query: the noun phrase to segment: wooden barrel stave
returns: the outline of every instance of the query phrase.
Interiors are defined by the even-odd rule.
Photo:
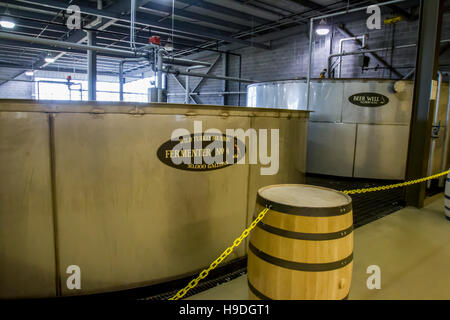
[[[286,269],[282,267],[274,265],[258,258],[251,252],[249,252],[248,273],[248,281],[258,292],[263,294],[270,299],[283,300],[341,300],[348,296],[351,280],[353,265],[353,261],[342,268],[330,271],[310,272]],[[254,296],[254,291],[249,290]]]
[[[267,254],[274,257],[284,260],[296,262],[305,262],[313,264],[329,263],[342,260],[349,256],[353,251],[353,233],[348,234],[346,237],[333,240],[319,241],[301,240],[282,237],[265,231],[260,229],[255,229],[251,239],[252,245]]]
[[[352,214],[346,214],[341,216],[327,217],[302,217],[299,220],[299,216],[292,215],[281,213],[270,209],[270,214],[267,214],[262,221],[266,224],[286,230],[307,233],[326,233],[337,232],[344,230],[353,225],[353,218]],[[255,211],[257,214],[265,208],[257,203]]]

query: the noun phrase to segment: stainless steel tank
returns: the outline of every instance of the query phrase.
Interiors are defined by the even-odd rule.
[[[295,110],[304,110],[306,105],[306,81],[302,80],[288,80],[284,81],[265,82],[247,85],[247,106],[256,107],[275,108]]]
[[[311,82],[310,107],[312,113],[310,117],[308,140],[307,172],[337,176],[380,179],[396,179],[400,180],[405,178],[412,104],[413,81],[396,82],[391,80],[377,79],[315,79]],[[249,85],[247,90],[248,94],[247,105],[251,107],[271,107],[304,110],[306,106],[306,94],[307,86],[305,80],[288,80],[290,81],[268,82]],[[440,117],[444,118],[446,113],[441,107]],[[441,157],[435,157],[436,164],[440,161]],[[447,97],[447,87],[442,96]],[[446,104],[445,97],[439,104]],[[445,130],[443,120],[441,129]]]
[[[0,298],[52,297],[61,292],[62,296],[119,290],[157,283],[192,274],[210,263],[239,235],[252,219],[257,189],[262,186],[280,183],[303,183],[306,164],[306,138],[308,111],[253,109],[237,107],[161,104],[110,103],[9,100],[0,100],[0,253]],[[279,129],[279,172],[274,175],[260,175],[260,165],[236,164],[213,170],[183,170],[166,164],[158,158],[158,151],[169,140],[174,129],[181,128],[193,130],[194,121],[202,120],[203,129]],[[65,272],[71,264],[81,268],[81,290],[69,290],[66,284],[69,275]],[[244,244],[235,250],[228,261],[246,255],[246,249]]]

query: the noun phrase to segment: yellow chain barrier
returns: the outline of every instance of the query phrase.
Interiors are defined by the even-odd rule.
[[[409,181],[402,183],[395,184],[377,187],[363,189],[359,189],[342,191],[343,193],[348,194],[359,194],[363,193],[379,191],[392,189],[406,186],[424,182],[430,180],[446,175],[450,172],[450,170],[444,172],[427,177],[419,179]]]
[[[264,217],[269,210],[270,206],[260,212],[258,215],[248,228],[244,230],[240,236],[234,240],[233,244],[224,251],[216,260],[211,263],[209,267],[201,272],[198,277],[189,282],[187,286],[180,290],[172,297],[168,300],[176,300],[180,299],[185,296],[187,292],[197,286],[200,281],[208,276],[209,272],[213,270],[226,258],[232,253],[234,249],[240,245],[241,243]],[[413,180],[407,182],[371,188],[350,190],[340,191],[346,194],[357,194],[387,190],[406,186],[424,182],[430,180],[446,175],[450,172],[450,170],[444,172],[424,178]]]
[[[259,213],[257,217],[251,224],[248,228],[244,230],[238,238],[234,240],[233,244],[229,247],[213,262],[210,264],[209,268],[205,269],[200,273],[198,277],[189,282],[187,286],[179,291],[172,297],[168,300],[177,300],[183,297],[186,293],[197,285],[199,281],[203,279],[208,276],[209,272],[214,269],[227,257],[231,254],[234,249],[240,245],[240,244],[250,233],[263,218],[270,208],[270,206]]]

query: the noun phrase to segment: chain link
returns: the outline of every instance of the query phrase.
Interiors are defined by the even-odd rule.
[[[210,271],[214,270],[218,265],[232,253],[234,249],[240,245],[241,243],[264,217],[269,210],[270,206],[262,210],[248,228],[244,230],[240,236],[234,240],[232,245],[225,250],[216,260],[211,263],[209,267],[201,272],[198,277],[190,281],[187,286],[180,290],[172,297],[168,300],[176,300],[180,299],[184,297],[188,291],[196,287],[199,281],[207,277]],[[391,185],[369,188],[364,189],[346,190],[341,192],[349,195],[354,194],[359,194],[387,190],[406,186],[424,182],[430,180],[446,175],[450,172],[450,170],[428,177]]]
[[[241,243],[264,217],[269,210],[270,206],[260,212],[255,220],[251,224],[248,228],[244,230],[238,238],[234,240],[233,244],[229,247],[214,261],[210,264],[209,268],[205,269],[200,273],[198,277],[194,279],[184,288],[180,290],[172,297],[168,300],[177,300],[183,297],[186,293],[197,285],[199,281],[203,279],[208,276],[209,272],[216,268],[221,262],[233,252],[234,248],[238,247]]]
[[[352,194],[360,194],[369,192],[373,192],[387,190],[402,187],[411,185],[424,182],[430,180],[446,175],[450,172],[450,170],[444,172],[427,177],[409,181],[402,183],[376,187],[363,189],[359,189],[342,191],[344,193],[349,195]]]

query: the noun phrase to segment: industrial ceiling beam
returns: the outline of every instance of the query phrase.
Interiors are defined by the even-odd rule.
[[[312,1],[308,0],[288,0],[290,1],[308,8],[318,10],[322,10],[326,8],[326,7]]]
[[[59,30],[67,32],[67,27],[62,23],[54,23],[48,20],[50,18],[54,18],[57,13],[53,12],[47,12],[47,15],[43,15],[42,13],[31,12],[29,11],[16,9],[12,9],[8,7],[8,12],[7,16],[10,16],[17,20],[25,22],[30,25],[39,27],[43,28],[50,25]]]
[[[222,7],[228,8],[235,11],[244,12],[254,17],[258,17],[270,21],[276,21],[283,17],[283,15],[276,13],[271,12],[247,5],[238,1],[232,0],[213,0],[215,1],[206,0]]]
[[[249,28],[244,25],[228,21],[223,20],[209,16],[204,15],[182,9],[174,8],[174,14],[178,16],[196,20],[211,23],[220,26],[226,27],[237,30],[245,30]],[[159,4],[159,3],[152,2],[144,5],[139,8],[155,10],[161,12],[170,16],[172,13],[172,8],[169,6]]]
[[[119,57],[126,57],[130,58],[141,57],[145,59],[147,52],[143,51],[136,53],[130,51],[111,48],[105,47],[89,44],[88,45],[73,43],[69,43],[64,41],[45,39],[11,34],[3,32],[0,32],[0,39],[10,40],[14,40],[51,46],[59,47],[67,49],[75,49],[87,51],[93,51],[107,54]],[[194,61],[186,59],[170,57],[164,57],[164,63],[169,64],[182,65],[184,66],[201,65],[209,66],[210,64],[205,62],[199,61]]]
[[[265,49],[271,49],[268,45],[235,38],[232,37],[230,33],[205,27],[198,26],[193,24],[179,21],[174,26],[174,30],[188,34],[197,34],[212,39],[220,40],[228,42],[235,42]],[[82,13],[104,18],[123,21],[130,22],[129,7],[129,3],[126,1],[121,1],[116,4],[122,8],[124,4],[128,5],[128,9],[116,10],[118,9],[114,5],[106,9],[100,10],[84,6],[79,6]],[[159,21],[161,17],[147,13],[137,12],[136,15],[136,23],[142,25],[170,30],[172,30],[172,23],[169,21]],[[20,2],[37,4],[41,6],[66,10],[68,5],[67,3],[62,3],[58,1],[50,0],[41,0],[37,3],[29,0],[20,0]]]
[[[72,46],[68,48],[61,49],[52,45],[46,44],[39,44],[37,43],[13,40],[9,40],[1,39],[0,46],[10,47],[19,49],[17,50],[23,49],[40,52],[46,52],[51,53],[54,55],[60,54],[62,52],[74,53],[79,54],[86,55],[86,51],[83,46],[77,50],[78,46]],[[119,54],[111,54],[107,52],[102,52],[100,56],[107,57],[117,57]],[[33,61],[30,61],[30,66],[32,62],[37,69],[40,66]],[[0,31],[0,38],[2,33]]]
[[[267,4],[267,3],[256,0],[240,0],[241,3],[251,6],[276,14],[280,14],[283,16],[294,14],[294,12],[290,10],[281,7],[274,4]],[[290,0],[286,0],[284,1],[288,1]],[[280,2],[279,0],[277,4]]]
[[[176,39],[181,39],[199,43],[203,43],[209,40],[208,38],[199,36],[198,35],[182,34],[175,31],[173,32],[170,30],[166,30],[155,28],[150,28],[145,26],[141,28],[136,28],[137,32],[136,33],[136,38],[145,38],[148,42],[148,37],[154,35],[165,36],[170,37]],[[108,28],[107,32],[111,31],[116,32],[124,33],[125,31],[129,34],[129,25],[124,23],[116,22]]]
[[[304,11],[289,15],[278,21],[274,22],[270,22],[264,25],[257,26],[251,30],[238,33],[233,36],[238,37],[243,37],[251,35],[253,40],[258,38],[258,42],[264,42],[261,40],[259,40],[264,38],[264,36],[259,36],[258,33],[265,32],[267,35],[267,31],[271,31],[275,30],[281,34],[283,34],[285,29],[281,29],[278,27],[285,27],[288,25],[305,25],[309,18],[301,15],[308,14],[312,14],[313,9],[309,9]],[[224,51],[228,51],[235,50],[235,48],[243,48],[235,44],[225,44],[224,46],[228,48],[234,48],[221,50]],[[217,46],[217,43],[210,42],[203,45],[205,47]],[[193,52],[192,50],[189,52],[183,52],[180,54],[188,54]],[[327,9],[329,10],[329,7],[324,7],[324,10]],[[185,0],[178,0],[181,1]],[[291,27],[288,28],[292,29]]]
[[[69,50],[73,49],[84,50],[94,50],[98,52],[121,57],[135,57],[136,55],[131,51],[122,50],[104,47],[95,46],[69,42],[65,41],[57,40],[46,39],[20,35],[12,34],[4,32],[0,32],[0,39],[33,43],[64,48]]]
[[[249,14],[245,12],[232,9],[219,5],[209,2],[201,0],[177,0],[180,2],[205,9],[219,13],[231,16],[235,18],[241,19],[245,21],[253,21],[260,24],[264,24],[272,21]]]
[[[8,11],[12,13],[13,12],[15,13],[20,12],[24,16],[45,19],[49,19],[46,16],[54,17],[58,15],[58,12],[53,10],[45,9],[36,5],[30,4],[25,5],[17,0],[9,0],[6,2],[0,2],[0,7],[8,8]],[[61,17],[62,19],[62,14]]]
[[[32,27],[26,26],[19,23],[14,27],[15,28],[10,30],[8,29],[3,29],[0,31],[5,32],[12,34],[26,35],[33,36],[37,37],[37,36],[45,38],[54,39],[58,39],[64,35],[65,34],[58,31],[47,29],[43,30]]]
[[[130,43],[128,39],[122,38],[123,39],[115,38],[112,36],[103,36],[98,33],[97,36],[98,41],[97,42],[99,45],[112,46],[126,50],[130,47],[129,43]],[[174,46],[175,49],[180,49],[177,47],[188,48],[194,48],[199,44],[188,41],[177,40],[177,41],[172,42]],[[168,38],[164,39],[162,37],[161,41],[161,44],[164,45],[167,43]],[[148,43],[138,42],[136,40],[136,44],[142,45],[146,45]]]

